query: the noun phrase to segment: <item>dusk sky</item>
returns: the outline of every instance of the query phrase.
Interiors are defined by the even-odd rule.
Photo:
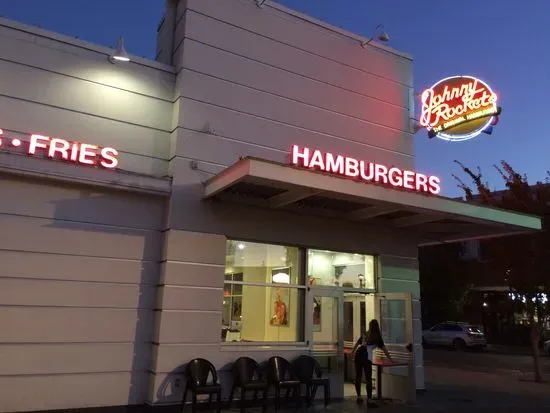
[[[423,129],[416,134],[417,171],[439,175],[442,180],[443,194],[449,196],[462,195],[450,174],[462,172],[452,161],[457,159],[474,168],[480,166],[491,186],[497,189],[504,185],[492,165],[503,159],[509,161],[519,172],[527,174],[531,183],[544,178],[550,166],[549,156],[550,148],[550,108],[545,102],[550,92],[550,0],[513,1],[491,0],[463,0],[459,2],[440,0],[278,0],[281,4],[358,34],[369,36],[378,24],[383,24],[390,37],[389,46],[412,55],[414,59],[415,90],[420,91],[441,78],[456,75],[474,75],[486,81],[499,96],[502,115],[491,136],[483,134],[472,140],[454,143],[429,138]],[[129,53],[154,58],[156,28],[164,9],[164,0],[89,0],[85,1],[65,0],[0,0],[0,15],[15,20],[103,45],[113,46],[118,36],[123,34]]]

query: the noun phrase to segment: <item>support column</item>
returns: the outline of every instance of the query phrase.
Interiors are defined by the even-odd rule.
[[[215,363],[219,355],[219,347],[221,331],[221,303],[223,299],[223,291],[226,245],[226,236],[174,230],[166,231],[165,246],[155,314],[155,336],[153,344],[153,358],[151,368],[150,388],[148,402],[152,404],[166,404],[180,403],[182,399],[184,382],[182,374],[186,363],[193,358],[202,357]]]

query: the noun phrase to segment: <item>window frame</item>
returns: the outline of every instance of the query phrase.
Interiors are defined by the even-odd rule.
[[[311,347],[312,339],[307,337],[307,320],[308,314],[307,310],[308,294],[311,294],[312,286],[307,285],[307,276],[309,261],[308,251],[313,250],[326,250],[334,253],[351,254],[357,254],[373,257],[374,265],[374,289],[324,285],[314,285],[315,289],[326,289],[327,291],[337,289],[343,293],[376,294],[379,289],[379,283],[381,271],[381,265],[380,254],[365,252],[359,252],[356,250],[340,250],[336,251],[323,247],[300,244],[289,244],[280,242],[268,241],[239,237],[226,236],[226,242],[230,241],[278,246],[298,249],[299,274],[299,283],[295,284],[285,284],[288,288],[292,288],[304,291],[304,299],[302,311],[303,317],[303,322],[301,328],[302,341],[253,341],[249,342],[235,341],[232,342],[220,341],[220,347],[222,351],[240,351],[244,346],[249,351],[264,351],[275,348],[289,350],[303,350]],[[224,284],[236,284],[260,287],[271,287],[282,284],[274,283],[265,283],[238,281],[225,281],[225,267],[224,265]]]
[[[346,293],[351,293],[368,294],[377,293],[378,289],[381,270],[381,262],[379,254],[364,253],[353,251],[337,251],[326,249],[328,250],[321,250],[320,248],[304,247],[305,260],[304,267],[305,274],[304,275],[304,282],[307,282],[307,270],[309,267],[309,251],[326,251],[337,254],[356,254],[373,257],[374,277],[374,288],[372,289],[352,287],[325,285],[315,285],[315,288],[325,288],[330,289],[337,288]]]
[[[309,343],[305,336],[306,334],[305,322],[306,312],[305,313],[308,288],[305,283],[306,275],[304,258],[304,249],[298,246],[279,243],[254,241],[241,238],[232,238],[226,237],[226,243],[231,241],[238,242],[260,244],[272,246],[279,246],[289,248],[296,248],[298,251],[298,284],[282,284],[273,282],[267,283],[226,280],[224,271],[224,291],[225,289],[225,284],[268,288],[272,288],[275,286],[284,286],[284,288],[291,288],[304,291],[303,296],[304,303],[301,309],[303,319],[300,334],[304,339],[300,341],[252,341],[248,342],[236,341],[230,342],[220,341],[221,346],[226,349],[242,347],[256,347],[263,351],[272,347],[282,348],[280,347],[297,348],[302,349],[308,347]]]

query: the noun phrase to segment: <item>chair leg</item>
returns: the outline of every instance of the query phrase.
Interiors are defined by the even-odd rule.
[[[310,406],[311,404],[312,397],[310,387],[310,385],[306,383],[305,385],[306,393],[305,400],[306,398],[306,406]]]
[[[187,394],[188,388],[187,384],[184,388],[182,403],[182,411],[185,407]]]
[[[210,393],[208,399],[208,403],[207,407],[209,411],[210,411],[213,399],[214,394],[212,393]]]
[[[196,413],[197,401],[197,393],[193,391],[192,396],[192,413]]]
[[[216,402],[217,402],[216,408],[216,412],[219,413],[221,412],[221,401],[222,391],[220,390],[218,390],[217,394],[217,398]]]
[[[326,383],[324,387],[324,402],[326,408],[330,402],[330,384]]]
[[[233,385],[232,386],[229,397],[229,407],[230,409],[233,401],[234,395],[235,389],[236,391],[236,387],[237,386]]]
[[[243,387],[241,387],[241,403],[240,412],[243,413],[245,412],[245,388]]]
[[[262,412],[264,412],[267,410],[268,400],[268,389],[265,389],[263,392],[262,408]]]
[[[280,390],[277,386],[275,389],[275,411],[277,412],[280,406]]]
[[[300,386],[299,384],[298,386],[294,387],[293,392],[294,390],[294,396],[296,404],[296,408],[300,408],[301,407]]]

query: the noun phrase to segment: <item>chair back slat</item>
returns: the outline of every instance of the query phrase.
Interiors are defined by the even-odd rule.
[[[292,364],[294,371],[299,381],[305,382],[312,379],[315,375],[319,377],[318,375],[320,372],[320,367],[314,358],[306,355],[302,355],[295,359]]]
[[[232,366],[232,371],[233,379],[237,384],[241,385],[255,381],[261,380],[262,376],[261,370],[257,362],[251,358],[247,357],[241,357],[234,362]]]
[[[285,358],[278,356],[273,356],[268,361],[268,378],[270,382],[277,383],[287,380],[293,379],[293,374],[291,365]]]
[[[185,372],[186,379],[189,384],[194,387],[212,385],[218,383],[217,373],[215,368],[212,363],[205,359],[197,358],[192,360],[187,364]]]

